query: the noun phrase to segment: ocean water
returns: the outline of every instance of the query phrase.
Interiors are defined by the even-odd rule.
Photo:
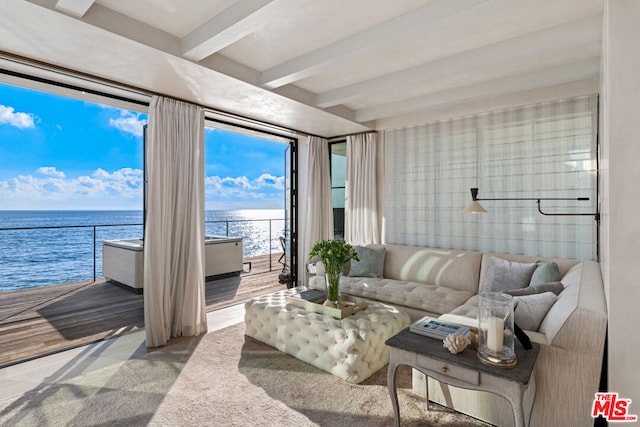
[[[0,292],[61,283],[94,279],[94,232],[95,236],[95,265],[96,277],[102,277],[102,241],[129,238],[143,238],[143,211],[0,211]],[[274,252],[282,252],[278,239],[284,232],[284,210],[212,210],[205,213],[205,227],[207,235],[243,237],[244,257],[264,255]],[[32,227],[72,227],[17,230],[2,230],[9,228],[28,228]]]

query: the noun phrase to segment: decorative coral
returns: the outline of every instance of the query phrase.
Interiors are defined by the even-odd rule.
[[[462,352],[470,343],[469,339],[459,334],[455,333],[453,334],[449,334],[443,341],[443,347],[446,347],[451,353],[456,354]]]

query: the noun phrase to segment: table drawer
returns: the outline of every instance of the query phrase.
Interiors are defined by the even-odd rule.
[[[440,375],[446,376],[475,385],[479,385],[479,372],[474,370],[458,366],[445,362],[429,358],[421,355],[417,355],[417,366],[434,372]]]

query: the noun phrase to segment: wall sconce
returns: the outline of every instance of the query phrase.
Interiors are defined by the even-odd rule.
[[[499,198],[479,199],[477,196],[478,192],[478,188],[471,188],[472,201],[470,203],[464,210],[464,214],[483,214],[488,212],[477,202],[480,201],[503,201],[507,200],[520,201],[528,201],[526,200],[536,201],[539,214],[550,216],[594,216],[594,218],[598,223],[600,220],[600,212],[592,213],[554,213],[544,212],[541,208],[541,200],[563,200],[586,201],[591,200],[587,197],[569,198]]]

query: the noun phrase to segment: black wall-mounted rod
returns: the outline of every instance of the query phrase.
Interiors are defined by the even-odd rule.
[[[600,218],[600,212],[590,213],[554,213],[544,212],[541,208],[541,200],[552,200],[575,201],[589,201],[590,197],[564,198],[481,198],[483,199],[477,197],[478,192],[478,188],[471,188],[472,201],[536,201],[538,210],[539,213],[546,216],[594,216],[594,218],[599,224]]]
[[[591,213],[550,213],[542,211],[540,201],[545,199],[540,199],[538,200],[537,201],[537,205],[539,213],[546,216],[594,216],[595,221],[599,222],[600,220],[600,214],[599,212]]]

